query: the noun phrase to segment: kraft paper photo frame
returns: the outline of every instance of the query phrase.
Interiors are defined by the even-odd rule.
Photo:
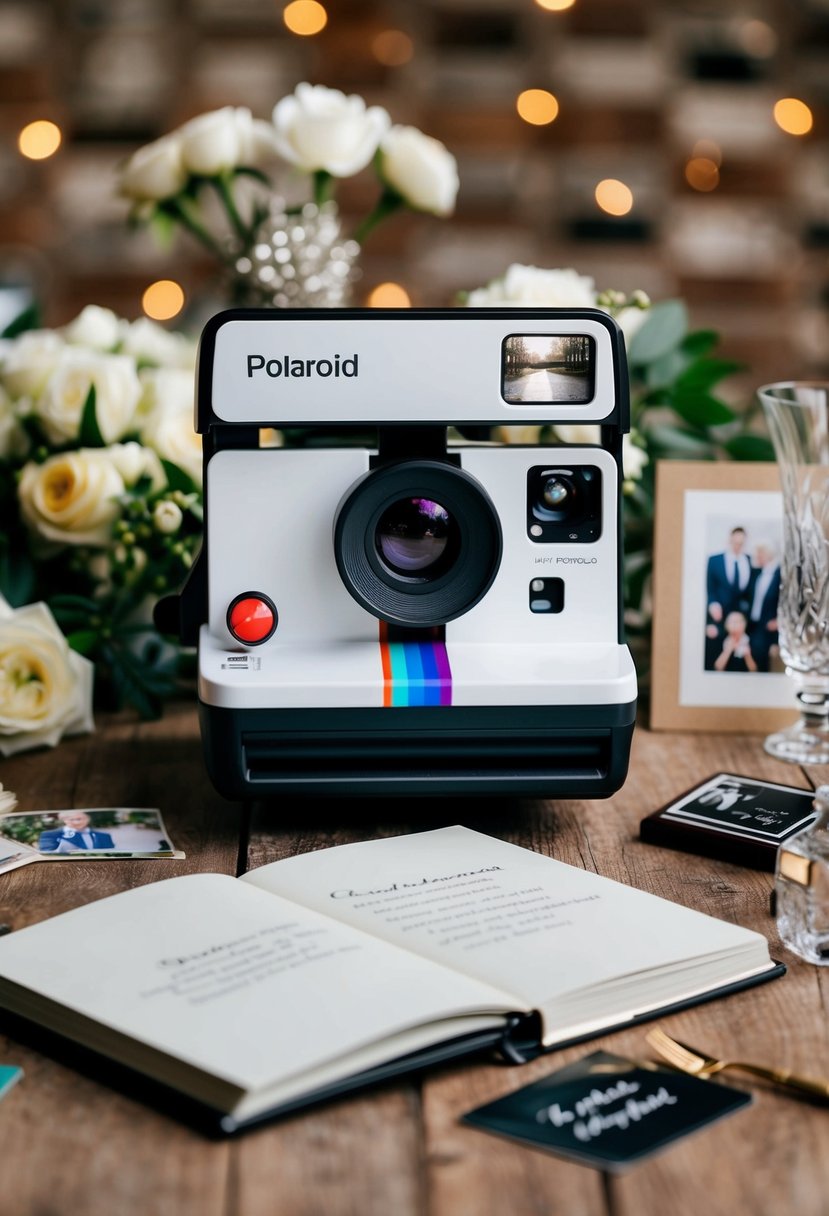
[[[783,539],[783,513],[777,466],[772,463],[660,461],[657,467],[654,551],[654,605],[650,726],[654,729],[745,732],[767,732],[791,724],[797,716],[793,683],[785,675],[777,644],[776,604]]]

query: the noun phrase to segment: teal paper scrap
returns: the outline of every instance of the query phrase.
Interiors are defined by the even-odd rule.
[[[0,1065],[0,1100],[5,1097],[14,1085],[21,1079],[23,1072],[21,1068],[13,1066]]]

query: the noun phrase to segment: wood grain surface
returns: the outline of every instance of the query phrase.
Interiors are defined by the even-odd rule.
[[[462,1113],[541,1077],[597,1047],[638,1058],[651,1054],[639,1027],[539,1059],[520,1069],[469,1061],[303,1113],[230,1142],[214,1142],[122,1091],[117,1077],[81,1071],[14,1038],[0,1036],[0,1062],[22,1065],[26,1077],[0,1105],[0,1139],[5,1167],[0,1194],[0,1216],[376,1216],[718,1216],[824,1216],[829,1210],[829,1112],[751,1082],[754,1105],[615,1179],[460,1125]],[[459,822],[762,932],[790,968],[783,980],[664,1019],[666,1030],[706,1050],[829,1075],[829,975],[782,952],[769,911],[770,875],[639,843],[639,819],[713,772],[724,770],[809,788],[829,779],[829,770],[802,771],[765,757],[758,736],[636,733],[630,776],[622,792],[607,801],[571,802],[289,802],[243,807],[218,799],[204,774],[195,713],[182,705],[154,725],[113,717],[95,735],[2,763],[0,781],[18,793],[21,810],[111,805],[158,806],[185,860],[32,865],[0,877],[0,921],[17,928],[127,887],[190,871],[239,872],[307,849]]]

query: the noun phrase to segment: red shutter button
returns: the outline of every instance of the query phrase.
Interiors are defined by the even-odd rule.
[[[246,645],[254,645],[262,643],[272,636],[277,626],[278,618],[276,607],[269,597],[260,592],[246,592],[236,597],[230,604],[227,614],[227,623],[229,631],[237,640]]]

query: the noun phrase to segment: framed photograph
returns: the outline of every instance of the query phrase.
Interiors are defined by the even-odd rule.
[[[776,465],[759,463],[692,462],[662,461],[657,468],[654,553],[654,612],[651,705],[651,728],[711,731],[767,732],[792,723],[797,717],[793,684],[787,679],[779,653],[776,615],[782,545],[782,502]]]

